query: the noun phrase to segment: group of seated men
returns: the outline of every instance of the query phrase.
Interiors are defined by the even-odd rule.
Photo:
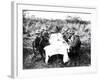
[[[41,59],[45,62],[46,55],[46,51],[43,49],[47,46],[50,45],[50,40],[49,42],[50,36],[50,34],[53,34],[55,32],[51,33],[53,32],[49,33],[51,32],[44,30],[40,32],[38,32],[36,33],[36,37],[32,44],[33,46],[33,50],[35,54],[36,55],[40,54],[41,55]],[[62,33],[60,32],[63,36],[63,38],[70,46],[70,51],[68,53],[68,57],[72,60],[73,60],[79,56],[79,52],[81,45],[80,37],[77,35],[75,35],[75,32],[70,29],[68,29]]]

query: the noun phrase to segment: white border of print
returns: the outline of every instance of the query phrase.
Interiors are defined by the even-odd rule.
[[[32,77],[39,77],[48,76],[63,75],[75,73],[88,73],[95,72],[97,71],[96,56],[95,49],[96,51],[95,43],[96,41],[95,36],[96,32],[94,31],[96,31],[95,27],[96,29],[96,8],[92,8],[80,7],[62,6],[48,5],[31,4],[24,3],[20,3],[12,2],[12,53],[11,58],[12,56],[12,61],[11,76],[15,78]],[[22,24],[22,10],[38,10],[53,11],[60,12],[58,11],[67,12],[83,13],[90,14],[91,16],[91,31],[92,29],[91,34],[92,34],[91,39],[92,40],[91,43],[91,66],[85,67],[75,67],[61,68],[57,69],[59,68],[42,69],[33,69],[23,70],[23,58],[22,60],[23,52],[23,44],[22,46],[23,41],[22,36],[23,36],[22,31],[23,31]]]

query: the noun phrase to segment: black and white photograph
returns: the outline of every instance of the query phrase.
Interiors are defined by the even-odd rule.
[[[80,67],[87,66],[87,67],[91,66],[91,17],[91,13],[79,12],[56,11],[40,10],[25,10],[25,8],[22,12],[22,24],[23,32],[22,30],[23,38],[23,69],[35,69],[54,68],[61,68],[76,67]]]
[[[12,18],[12,44],[13,42],[12,49],[12,76],[16,78],[17,77],[33,77],[42,76],[40,77],[51,76],[72,74],[83,73],[88,73],[95,72],[97,68],[96,67],[96,59],[97,61],[95,49],[96,47],[95,40],[96,30],[95,32],[96,26],[96,8],[88,7],[82,7],[70,5],[50,5],[42,4],[20,3],[15,2],[12,7],[13,11],[12,16],[13,14],[14,18]]]

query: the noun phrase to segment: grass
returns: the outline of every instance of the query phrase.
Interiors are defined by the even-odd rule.
[[[67,19],[63,20],[59,19],[53,20],[47,19],[35,18],[33,19],[29,18],[25,18],[23,15],[23,69],[33,69],[50,68],[55,68],[68,67],[85,66],[90,66],[91,64],[91,28],[90,30],[91,25],[90,21],[88,21],[77,18],[72,17],[71,19]],[[40,54],[36,55],[33,52],[32,46],[32,42],[33,42],[35,38],[35,34],[36,30],[40,30],[40,32],[42,28],[45,28],[49,30],[47,31],[55,31],[55,27],[57,26],[60,27],[61,31],[62,31],[69,28],[75,31],[76,34],[80,36],[81,43],[82,41],[81,47],[79,52],[80,56],[74,60],[70,60],[69,62],[65,63],[64,64],[60,58],[59,58],[52,62],[54,63],[51,64],[45,64],[43,60],[42,61],[41,56]],[[54,55],[53,57],[51,57],[53,60]]]
[[[82,45],[81,49],[79,53],[80,53],[80,56],[74,60],[70,60],[70,61],[64,64],[62,61],[63,60],[58,59],[56,60],[51,64],[45,64],[43,60],[41,59],[41,55],[37,55],[35,58],[35,56],[31,58],[30,56],[33,54],[28,54],[24,61],[24,62],[23,66],[24,64],[23,68],[26,69],[35,69],[39,68],[37,69],[46,68],[56,68],[69,67],[85,66],[87,66],[91,65],[91,59],[90,48],[88,47],[86,47]],[[53,57],[54,59],[54,56]]]

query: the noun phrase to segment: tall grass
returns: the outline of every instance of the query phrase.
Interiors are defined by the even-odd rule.
[[[63,64],[59,65],[55,63],[51,65],[47,65],[44,63],[43,62],[40,58],[41,57],[40,55],[36,56],[28,57],[33,54],[34,54],[33,51],[32,47],[32,43],[35,39],[36,35],[35,34],[37,30],[41,32],[42,29],[45,29],[49,31],[47,32],[53,32],[51,31],[55,32],[56,30],[56,26],[58,26],[60,30],[60,32],[64,32],[63,31],[68,29],[68,28],[74,31],[75,33],[76,34],[80,36],[81,43],[82,43],[81,47],[81,51],[80,54],[82,55],[81,58],[75,61],[69,62],[68,64],[64,65],[64,67],[67,66],[65,67],[72,66],[86,66],[91,64],[91,25],[90,21],[82,20],[81,18],[77,17],[72,17],[68,18],[61,20],[63,19],[49,19],[35,18],[37,17],[31,18],[25,18],[24,14],[23,17],[23,67],[24,69],[31,68],[40,68],[55,67],[63,67]]]

